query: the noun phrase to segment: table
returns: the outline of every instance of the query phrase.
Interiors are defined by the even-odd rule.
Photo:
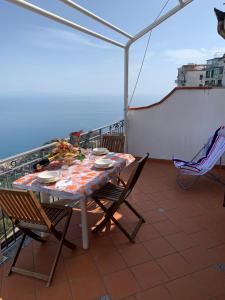
[[[93,167],[95,160],[100,158],[93,155],[81,162],[77,161],[67,169],[62,169],[60,164],[57,160],[53,162],[45,169],[50,170],[60,170],[60,180],[55,183],[47,184],[40,183],[37,179],[38,173],[34,173],[28,174],[20,178],[13,182],[13,186],[16,188],[40,192],[52,196],[67,199],[73,201],[79,200],[80,204],[83,248],[86,249],[89,247],[87,218],[87,200],[93,193],[95,191],[100,188],[106,183],[113,178],[125,167],[132,163],[135,159],[131,154],[117,153],[109,153],[101,158],[109,158],[114,161],[113,167],[108,169],[101,170]]]

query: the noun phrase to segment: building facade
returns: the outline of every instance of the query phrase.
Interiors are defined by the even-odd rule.
[[[178,74],[176,82],[178,87],[179,86],[213,86],[218,87],[225,86],[225,54],[222,56],[207,60],[207,63],[203,65],[202,63],[201,65],[195,64],[191,64],[183,65],[182,67],[178,68]]]

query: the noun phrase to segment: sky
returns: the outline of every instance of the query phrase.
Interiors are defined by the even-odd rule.
[[[0,34],[1,38],[0,53],[0,97],[47,96],[81,96],[113,95],[123,97],[123,49],[96,39],[33,13],[10,3],[5,0],[0,0]],[[202,63],[220,53],[225,53],[225,41],[218,35],[216,30],[217,22],[213,9],[215,7],[225,11],[224,0],[194,0],[191,4],[153,30],[143,70],[137,87],[132,105],[147,104],[158,101],[174,87],[177,74],[177,68],[186,63]],[[76,2],[131,34],[135,34],[154,21],[166,0],[121,0],[77,0]],[[30,2],[81,25],[121,42],[126,43],[125,38],[76,11],[68,7],[58,0],[30,0]],[[140,66],[148,36],[148,34],[132,46],[130,56],[130,67],[129,90],[131,95]],[[170,0],[164,12],[177,4],[179,0]]]

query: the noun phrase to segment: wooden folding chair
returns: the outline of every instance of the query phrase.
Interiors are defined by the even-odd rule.
[[[101,147],[107,148],[110,152],[124,153],[124,147],[125,139],[124,135],[108,134],[106,134],[102,136]]]
[[[47,282],[46,286],[49,287],[51,283],[55,270],[63,245],[64,245],[74,250],[75,246],[65,238],[71,217],[72,213],[72,208],[50,204],[40,204],[33,193],[29,191],[24,191],[4,189],[0,189],[0,206],[16,227],[20,229],[23,234],[10,268],[8,274],[9,275],[13,272],[43,280]],[[41,232],[46,232],[54,235],[59,242],[58,247],[49,275],[30,271],[25,269],[19,268],[15,266],[26,237],[27,236],[44,244],[45,240],[35,232]],[[56,229],[56,225],[65,218],[64,228],[62,232]]]
[[[126,200],[132,191],[136,183],[147,160],[149,156],[148,152],[144,157],[137,161],[127,183],[127,184],[120,178],[122,185],[117,185],[110,183],[105,184],[101,189],[95,192],[92,196],[94,200],[100,207],[104,211],[105,215],[104,219],[93,229],[93,232],[96,233],[104,228],[111,219],[131,242],[135,243],[135,238],[141,226],[145,221],[143,217],[138,213],[130,203]],[[119,221],[115,219],[114,215],[123,203],[137,216],[138,222],[132,232],[130,233],[121,225]],[[108,208],[100,201],[104,199],[111,201],[112,203],[109,208]]]

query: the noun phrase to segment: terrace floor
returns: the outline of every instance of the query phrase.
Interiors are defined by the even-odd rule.
[[[62,300],[96,300],[105,295],[110,296],[112,300],[175,300],[225,300],[225,208],[222,207],[224,188],[220,185],[203,177],[190,191],[183,191],[175,183],[176,171],[172,164],[153,161],[149,161],[146,166],[130,200],[143,215],[146,221],[137,235],[136,244],[130,244],[119,230],[114,227],[96,237],[91,234],[90,250],[82,250],[81,245],[81,234],[79,224],[79,211],[75,211],[67,237],[78,245],[77,249],[73,251],[64,248],[51,287],[46,289],[44,282],[14,274],[9,277],[5,276],[10,261],[6,262],[0,269],[1,285],[1,300],[42,300],[47,299]],[[51,238],[45,245],[40,245],[36,242],[31,243],[23,249],[19,264],[32,269],[34,265],[37,271],[48,271],[56,244]],[[127,210],[122,210],[117,216],[129,228],[135,220]],[[89,214],[90,227],[101,218],[101,212],[90,205]]]

